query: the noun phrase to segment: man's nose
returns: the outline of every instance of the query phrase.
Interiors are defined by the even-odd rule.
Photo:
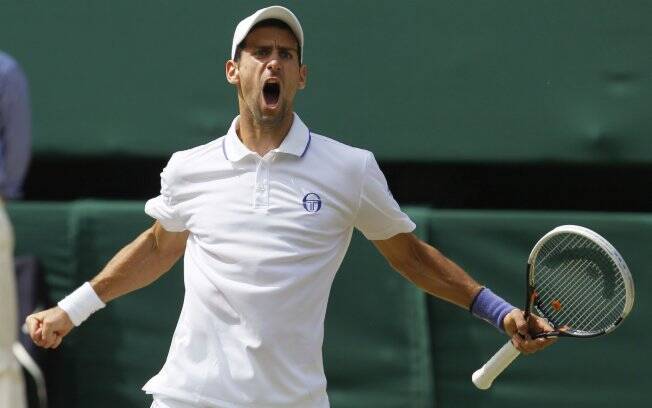
[[[281,68],[280,57],[277,51],[274,51],[272,54],[270,59],[267,64],[267,69],[273,71],[279,71]]]

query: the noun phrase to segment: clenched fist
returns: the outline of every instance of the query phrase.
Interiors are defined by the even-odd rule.
[[[45,348],[50,348],[55,349],[61,344],[63,337],[67,335],[74,327],[73,323],[66,312],[56,305],[55,307],[30,315],[26,319],[26,324],[28,328],[30,336],[36,345]]]

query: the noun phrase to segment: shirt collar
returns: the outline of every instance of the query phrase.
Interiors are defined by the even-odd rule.
[[[310,131],[296,113],[293,113],[293,123],[288,133],[279,147],[274,151],[290,154],[301,158],[305,153],[310,145],[311,137]],[[239,119],[238,115],[232,122],[230,127],[226,135],[223,145],[223,152],[226,159],[232,162],[236,162],[251,154],[255,154],[244,145],[236,133],[236,127]]]
[[[223,152],[226,159],[232,162],[236,162],[242,159],[248,155],[254,153],[249,150],[241,141],[238,136],[236,131],[236,127],[240,116],[238,115],[232,122],[230,127],[225,137],[223,145]]]

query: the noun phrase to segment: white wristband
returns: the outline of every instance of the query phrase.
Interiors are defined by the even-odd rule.
[[[75,326],[79,326],[84,321],[92,314],[105,306],[105,305],[97,295],[88,281],[73,292],[60,301],[58,302],[58,306],[66,312]]]

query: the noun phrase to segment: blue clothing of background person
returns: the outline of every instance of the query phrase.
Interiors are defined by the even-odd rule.
[[[21,68],[15,60],[7,54],[0,52],[0,197],[7,199],[14,199],[22,197],[22,186],[29,164],[31,153],[31,115],[27,79]]]

